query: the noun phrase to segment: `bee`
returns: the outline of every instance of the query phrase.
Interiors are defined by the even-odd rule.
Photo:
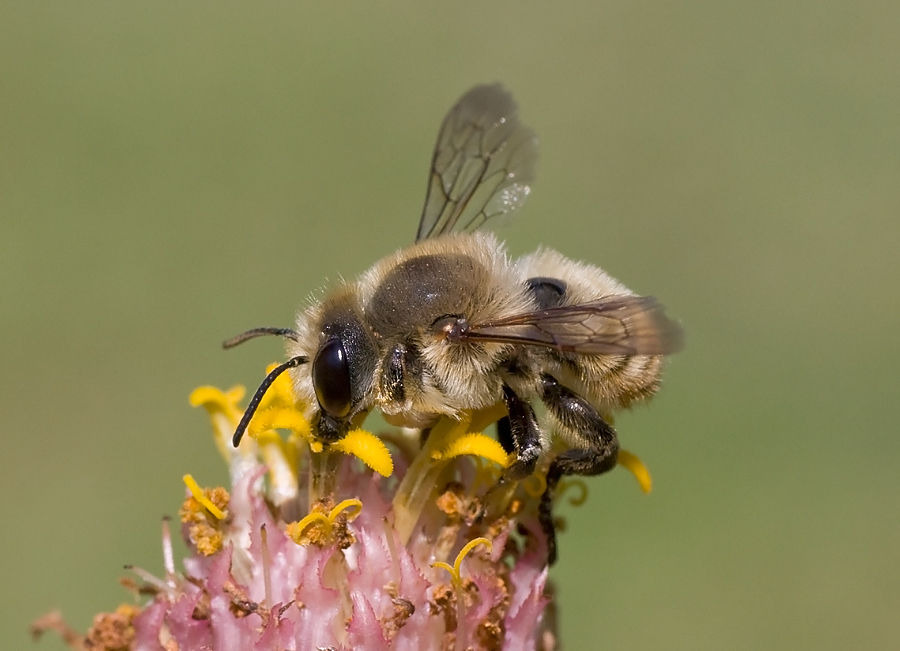
[[[314,435],[324,443],[340,440],[372,410],[379,410],[390,424],[427,430],[442,417],[458,418],[462,412],[504,404],[508,414],[498,425],[498,439],[516,459],[502,474],[501,483],[531,476],[543,455],[551,456],[539,509],[539,520],[548,540],[549,563],[557,556],[551,505],[553,492],[564,475],[599,475],[617,465],[618,438],[610,422],[611,414],[653,394],[659,385],[663,357],[680,348],[681,330],[654,298],[636,295],[598,267],[571,260],[547,247],[513,261],[493,234],[477,229],[518,208],[530,193],[537,156],[537,141],[532,131],[518,120],[516,102],[499,84],[477,86],[462,96],[443,120],[432,157],[425,202],[414,244],[382,259],[354,281],[344,282],[300,313],[295,328],[255,328],[223,343],[227,349],[259,335],[284,336],[289,359],[269,373],[254,395],[232,439],[237,446],[264,393],[281,373],[289,372],[298,398],[308,405]],[[538,421],[533,404],[546,407],[546,422]]]

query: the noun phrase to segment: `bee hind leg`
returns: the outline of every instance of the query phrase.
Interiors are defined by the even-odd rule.
[[[554,492],[561,478],[566,475],[592,476],[604,473],[616,466],[619,446],[616,432],[602,417],[592,405],[579,395],[562,385],[550,375],[544,373],[541,377],[543,388],[541,399],[562,427],[572,432],[586,447],[568,450],[555,458],[550,464],[546,478],[546,489],[541,498],[539,509],[539,521],[547,539],[549,564],[553,564],[557,557],[557,545],[552,513],[552,504]]]

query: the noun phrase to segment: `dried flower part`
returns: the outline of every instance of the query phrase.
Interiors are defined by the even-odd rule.
[[[79,651],[84,651],[85,637],[67,623],[64,619],[59,611],[52,611],[37,618],[30,626],[30,631],[33,639],[36,641],[45,633],[49,631],[57,633],[68,646]]]
[[[423,442],[412,432],[393,432],[379,437],[358,428],[336,444],[317,442],[285,375],[278,378],[263,399],[238,450],[230,446],[231,436],[242,414],[243,388],[202,387],[191,394],[191,403],[209,412],[217,447],[229,466],[232,488],[201,488],[189,474],[184,477],[187,490],[179,515],[190,554],[181,573],[175,570],[167,521],[163,525],[164,578],[132,567],[142,584],[131,584],[137,598],[150,601],[98,616],[86,636],[77,635],[55,613],[34,623],[34,635],[54,629],[75,649],[151,651],[249,649],[486,650],[554,649],[558,647],[548,576],[546,541],[536,519],[546,466],[526,481],[496,484],[511,458],[483,429],[506,413],[501,406],[439,421]],[[637,458],[625,452],[624,463],[649,490],[649,474]],[[571,504],[582,503],[588,494],[582,481],[561,482],[556,496],[578,487]]]
[[[229,494],[222,486],[212,489],[200,489],[190,475],[185,475],[184,480],[191,494],[185,500],[179,512],[180,521],[187,527],[186,537],[200,553],[206,556],[210,556],[219,551],[224,541],[225,515],[229,500]]]
[[[122,605],[114,613],[102,613],[96,616],[91,627],[85,637],[85,646],[89,649],[100,651],[125,651],[132,648],[136,635],[134,624],[135,617],[140,613],[140,609],[134,606]]]

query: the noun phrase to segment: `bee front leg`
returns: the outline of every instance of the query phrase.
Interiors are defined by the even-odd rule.
[[[541,498],[539,509],[539,521],[547,538],[548,550],[548,563],[553,564],[557,557],[556,537],[552,514],[553,494],[560,479],[565,475],[593,476],[607,472],[616,466],[619,446],[616,432],[602,417],[593,406],[580,396],[562,385],[550,375],[545,374],[541,376],[543,388],[541,399],[562,427],[569,431],[577,440],[586,446],[582,449],[572,449],[559,455],[550,463],[546,478],[546,489]]]

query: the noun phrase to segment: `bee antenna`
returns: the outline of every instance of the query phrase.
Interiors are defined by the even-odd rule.
[[[295,341],[299,341],[299,333],[292,329],[288,328],[258,327],[247,331],[228,339],[221,344],[224,349],[230,349],[250,339],[261,336],[268,335],[284,336]]]
[[[308,358],[304,356],[297,356],[280,365],[270,372],[259,386],[249,403],[247,408],[236,429],[232,441],[235,448],[238,446],[244,434],[264,395],[277,378],[284,372],[289,369],[307,363]]]

